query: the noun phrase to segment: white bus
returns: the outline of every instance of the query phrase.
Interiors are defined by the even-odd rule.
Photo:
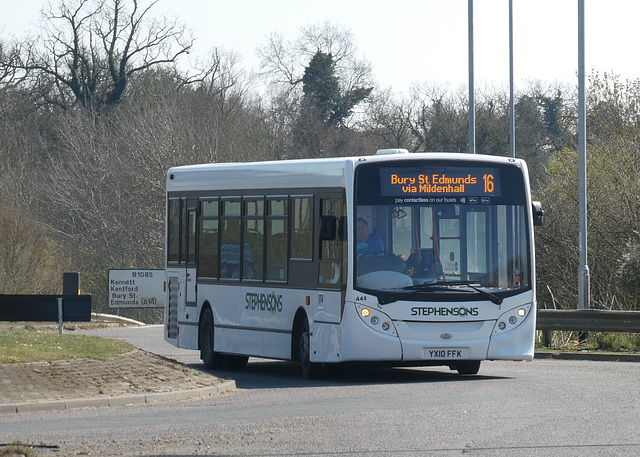
[[[533,226],[543,218],[539,203],[531,201],[527,168],[522,160],[491,156],[444,153],[409,153],[405,150],[381,150],[375,155],[361,157],[199,165],[170,168],[166,177],[167,201],[165,340],[180,348],[198,349],[205,366],[243,368],[251,356],[300,362],[304,377],[316,377],[323,365],[347,362],[373,362],[395,366],[447,366],[461,374],[477,374],[482,360],[532,360],[536,318]]]

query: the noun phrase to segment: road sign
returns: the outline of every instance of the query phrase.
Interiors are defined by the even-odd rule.
[[[108,285],[109,303],[109,308],[153,308],[164,307],[165,301],[165,292],[164,287],[165,275],[164,270],[121,269],[123,270],[109,270],[109,281]]]

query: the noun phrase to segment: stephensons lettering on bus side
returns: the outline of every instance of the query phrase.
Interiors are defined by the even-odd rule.
[[[279,295],[274,292],[268,294],[262,293],[252,293],[250,292],[245,295],[246,306],[245,304],[245,309],[266,311],[269,311],[273,313],[282,311],[282,295]]]

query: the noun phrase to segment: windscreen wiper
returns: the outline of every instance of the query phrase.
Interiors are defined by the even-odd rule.
[[[448,281],[446,284],[450,286],[465,286],[470,288],[487,298],[493,303],[497,305],[501,305],[503,299],[500,297],[492,293],[478,287],[474,286],[474,284],[480,284],[476,281]]]
[[[379,304],[383,305],[395,302],[399,299],[409,297],[417,294],[421,292],[426,292],[438,290],[451,290],[446,287],[442,287],[441,285],[433,283],[425,284],[407,286],[401,289],[406,290],[410,292],[403,292],[394,294],[387,297],[383,298],[378,297]]]
[[[476,281],[440,281],[438,282],[413,285],[402,288],[410,292],[397,293],[383,298],[378,297],[380,305],[392,303],[402,298],[406,298],[422,292],[442,291],[463,292],[471,292],[471,291],[458,288],[454,286],[465,286],[482,295],[496,305],[500,305],[503,300],[501,297],[473,285],[478,283]]]

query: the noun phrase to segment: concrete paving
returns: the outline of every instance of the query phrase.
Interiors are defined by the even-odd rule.
[[[135,349],[123,356],[107,360],[82,359],[51,362],[0,364],[0,414],[92,407],[118,406],[201,398],[235,390],[235,381],[219,378],[209,373],[199,371],[182,364],[169,360],[139,349]]]

